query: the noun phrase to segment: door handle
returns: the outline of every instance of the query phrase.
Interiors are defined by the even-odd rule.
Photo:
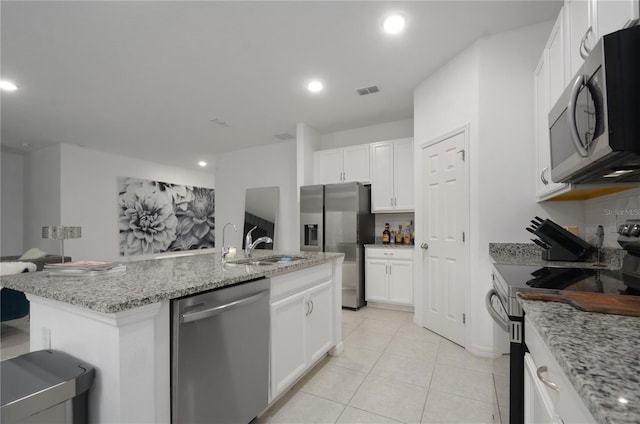
[[[427,243],[423,243],[420,245],[421,249],[427,250],[429,249],[429,245]]]
[[[270,292],[268,291],[263,291],[249,297],[228,303],[223,305],[202,310],[185,313],[181,314],[181,322],[186,323],[210,317],[217,315],[226,310],[237,308],[256,301]]]

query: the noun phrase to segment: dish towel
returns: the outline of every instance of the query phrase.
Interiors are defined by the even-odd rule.
[[[16,274],[26,272],[36,272],[37,266],[30,262],[0,262],[0,275],[5,275]]]

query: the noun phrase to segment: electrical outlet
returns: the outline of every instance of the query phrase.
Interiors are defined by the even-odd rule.
[[[51,347],[51,329],[46,327],[42,327],[41,340],[41,345],[42,349],[50,349]]]

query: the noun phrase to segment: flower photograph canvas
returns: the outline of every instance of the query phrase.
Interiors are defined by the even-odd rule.
[[[215,207],[215,189],[188,186],[128,177],[118,177],[119,249],[121,256],[137,255],[207,248],[215,248],[215,221],[214,217]]]

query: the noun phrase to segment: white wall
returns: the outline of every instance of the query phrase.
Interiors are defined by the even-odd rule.
[[[118,195],[117,178],[121,176],[138,178],[210,188],[214,188],[214,175],[210,173],[179,168],[101,152],[68,144],[61,144],[61,166],[59,177],[61,188],[61,224],[67,226],[82,226],[82,238],[65,241],[65,253],[75,260],[139,260],[152,256],[146,255],[126,257],[119,257],[118,209],[117,204]]]
[[[603,225],[605,234],[604,245],[605,247],[621,248],[617,241],[618,235],[616,229],[630,219],[640,220],[640,188],[639,188],[585,201],[585,230],[583,238],[592,243],[594,242],[596,230],[598,225]]]
[[[60,161],[61,153],[60,145],[55,145],[32,152],[25,157],[24,213],[24,250],[36,247],[50,254],[60,254],[59,241],[41,239],[41,226],[56,225],[61,225],[61,196],[60,173],[61,165]]]
[[[413,119],[407,119],[405,120],[393,121],[370,126],[323,134],[321,136],[321,149],[339,148],[349,146],[361,144],[366,144],[381,141],[410,137],[414,136],[414,124]]]
[[[419,178],[419,150],[421,145],[463,126],[469,124],[469,191],[470,213],[468,240],[470,249],[467,336],[467,349],[485,356],[492,353],[492,322],[485,310],[484,297],[491,284],[491,266],[488,250],[488,242],[529,242],[529,233],[524,230],[533,216],[550,217],[562,225],[584,225],[582,202],[549,202],[541,205],[535,202],[534,170],[535,158],[533,119],[533,72],[553,23],[548,22],[484,38],[468,48],[418,86],[414,92],[416,178]],[[416,210],[416,239],[420,231],[422,221],[420,211]],[[421,285],[420,260],[416,274]],[[422,295],[422,287],[417,287],[417,294]]]
[[[296,129],[297,134],[296,139],[297,177],[298,187],[313,184],[314,172],[314,152],[322,149],[321,144],[321,136],[318,131],[306,124],[302,123],[298,123]]]
[[[1,163],[0,167],[1,175],[0,179],[1,183],[0,194],[1,194],[0,205],[0,256],[17,255],[21,255],[27,249],[23,249],[23,199],[24,177],[24,154],[2,151],[0,154],[1,158]]]
[[[244,214],[245,192],[247,188],[267,187],[276,186],[280,188],[279,216],[275,231],[274,246],[276,250],[298,250],[298,230],[297,223],[298,217],[296,173],[296,141],[290,141],[217,155],[215,162],[216,199],[216,232],[217,248],[221,248],[222,230],[225,223],[232,222],[240,229],[236,234],[232,229],[227,229],[226,244],[240,249],[242,245]]]

